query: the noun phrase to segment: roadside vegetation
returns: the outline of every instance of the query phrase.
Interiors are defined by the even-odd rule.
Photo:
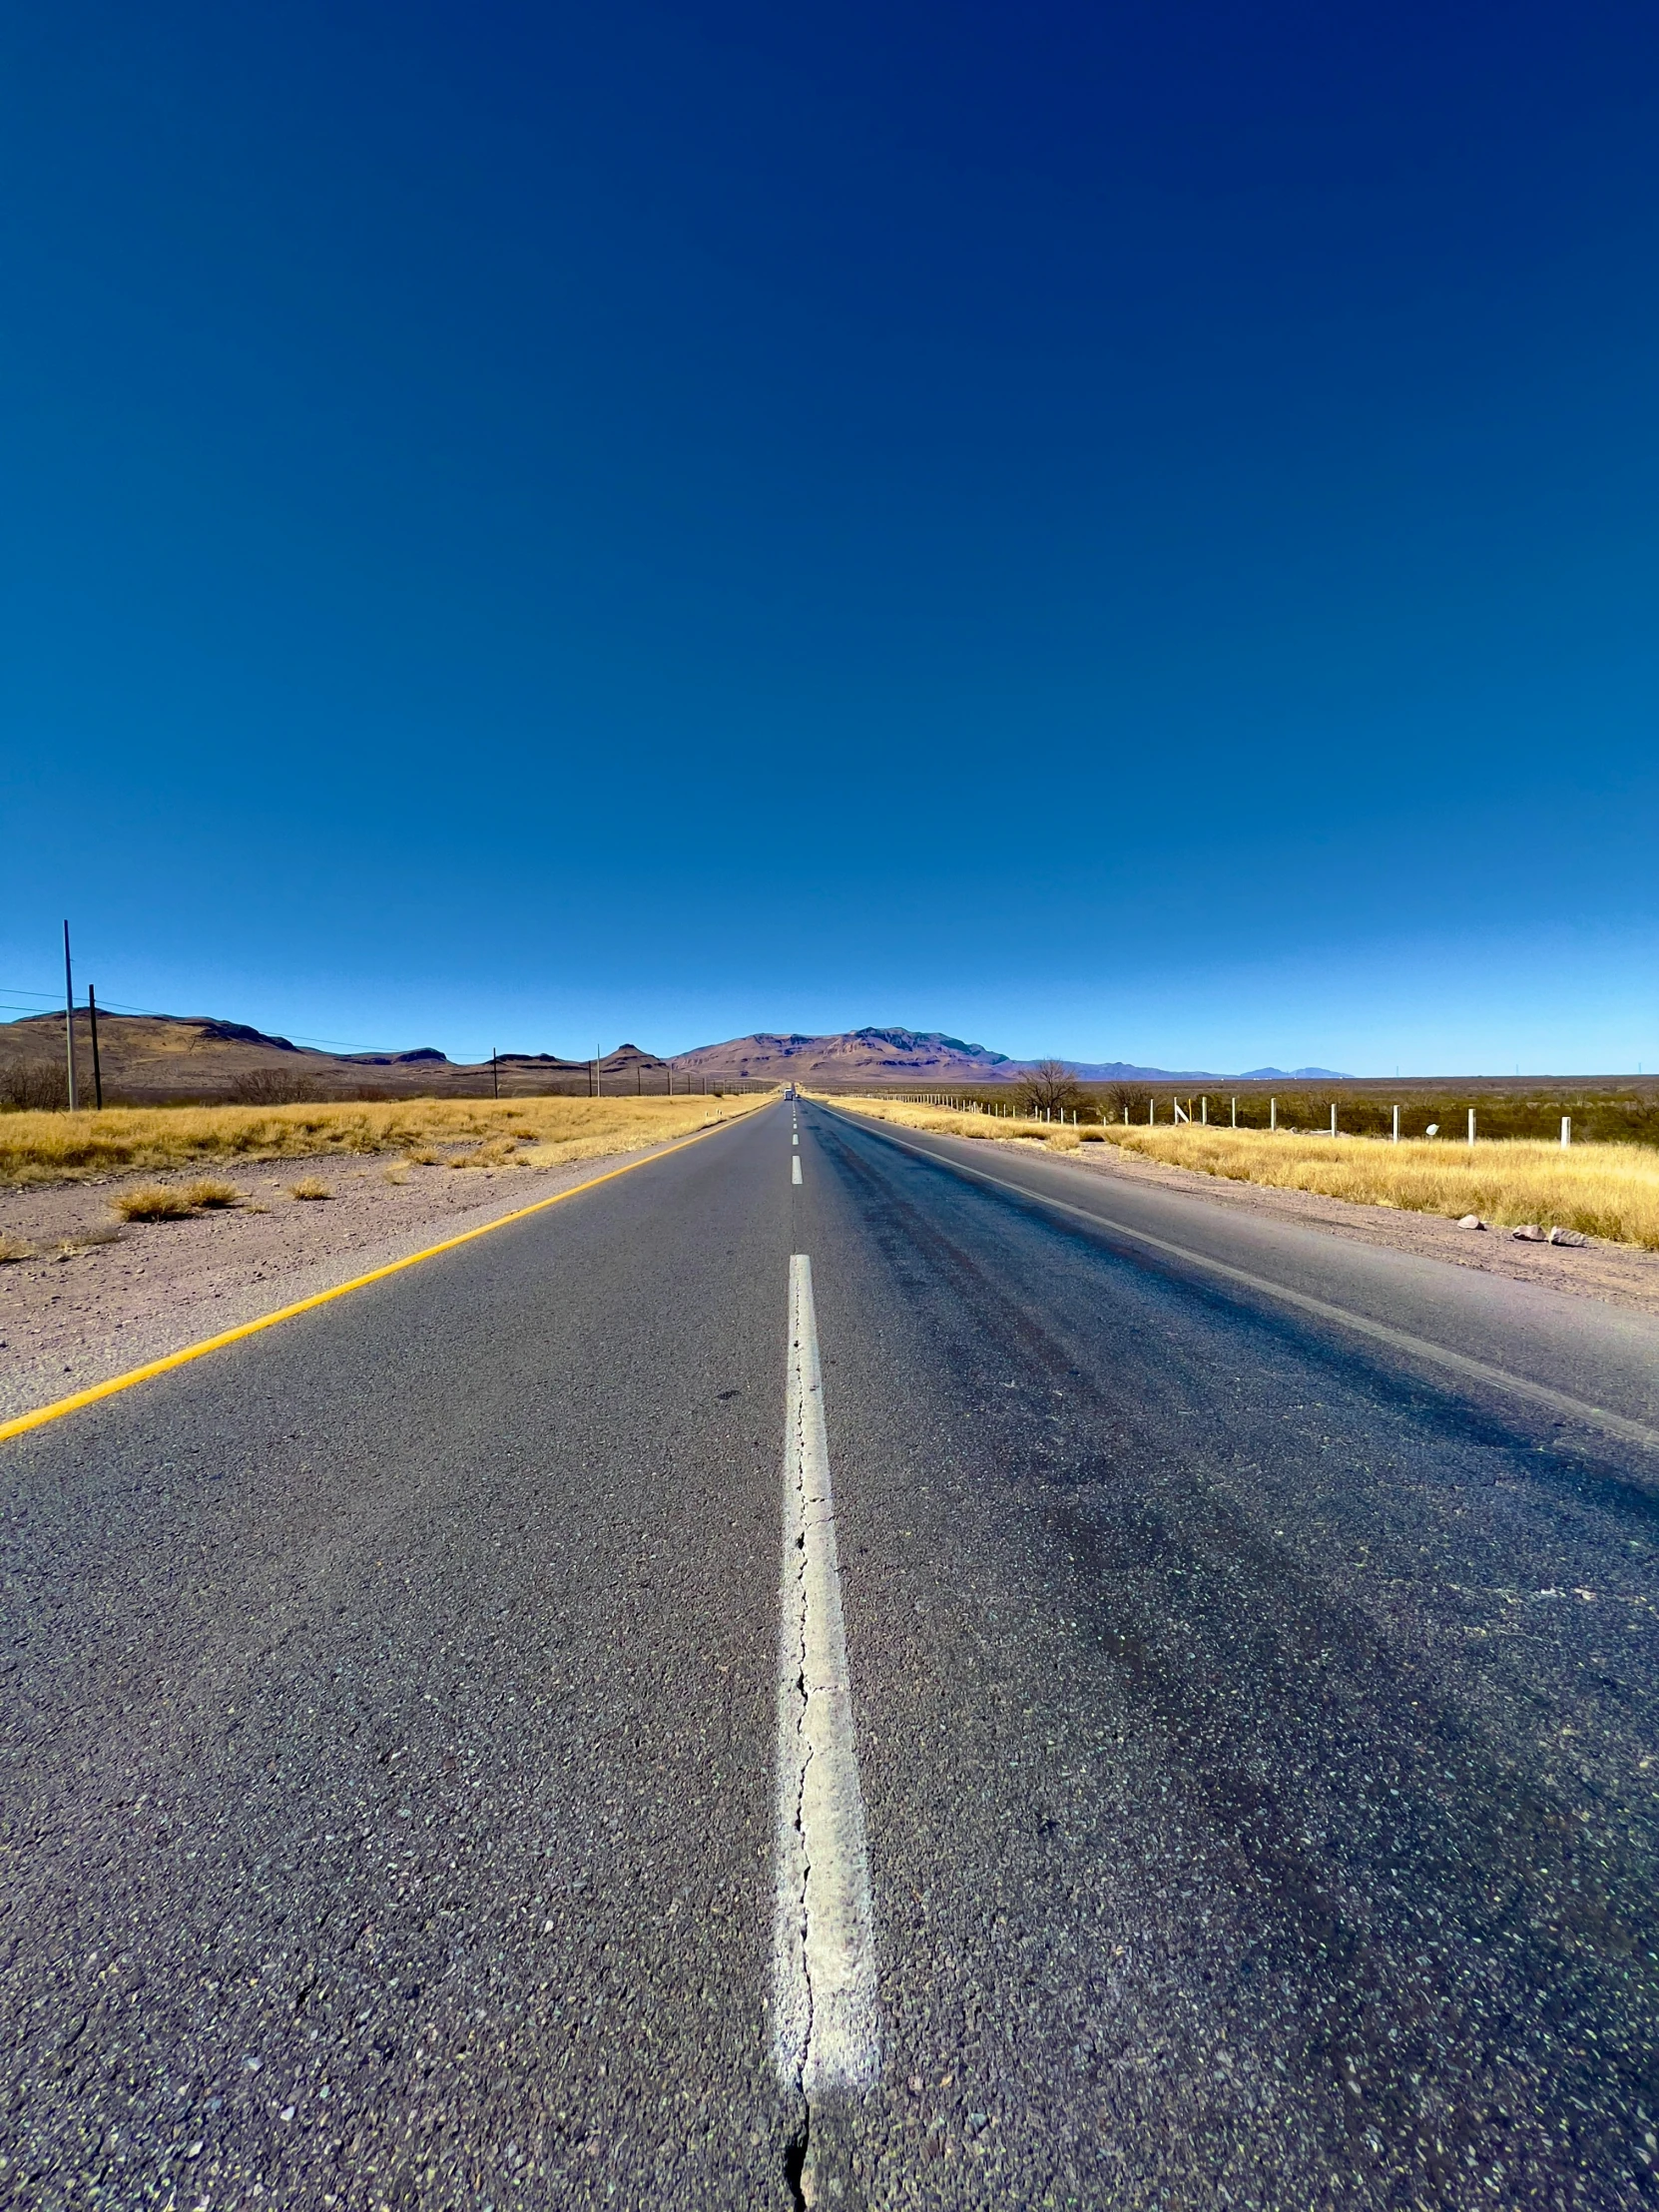
[[[1570,1119],[1573,1142],[1659,1145],[1659,1078],[1648,1076],[1619,1088],[1593,1088],[1567,1081],[1542,1083],[1490,1078],[1467,1084],[1337,1082],[1320,1089],[1255,1083],[1233,1095],[1216,1089],[1203,1096],[1182,1083],[1082,1083],[1059,1062],[1037,1063],[1020,1083],[948,1088],[937,1092],[884,1087],[880,1095],[912,1103],[988,1113],[1118,1124],[1172,1126],[1178,1110],[1196,1124],[1219,1128],[1236,1124],[1242,1130],[1328,1134],[1334,1106],[1341,1135],[1391,1136],[1396,1105],[1401,1138],[1463,1135],[1469,1109],[1476,1112],[1478,1137],[1556,1141],[1563,1117]]]
[[[766,1101],[764,1096],[749,1097],[438,1099],[369,1103],[119,1108],[79,1113],[24,1111],[0,1114],[0,1186],[83,1180],[116,1174],[339,1155],[397,1154],[413,1162],[450,1167],[547,1167],[653,1145],[750,1112]],[[226,1204],[226,1200],[203,1195],[195,1205]]]
[[[1526,1138],[1481,1139],[1472,1147],[1449,1138],[1414,1138],[1395,1145],[1384,1137],[1203,1127],[1100,1122],[1066,1126],[865,1096],[831,1101],[907,1126],[983,1139],[1034,1142],[1059,1151],[1106,1143],[1153,1160],[1225,1179],[1314,1193],[1356,1203],[1443,1215],[1455,1220],[1473,1214],[1495,1229],[1535,1224],[1542,1229],[1559,1228],[1659,1251],[1659,1150],[1631,1142],[1553,1143]]]

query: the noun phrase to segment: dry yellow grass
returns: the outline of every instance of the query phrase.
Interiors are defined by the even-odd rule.
[[[403,1153],[414,1160],[442,1159],[440,1147],[517,1138],[514,1163],[543,1166],[648,1146],[751,1111],[765,1100],[759,1096],[735,1098],[559,1098],[502,1100],[422,1100],[277,1106],[110,1108],[98,1113],[24,1112],[0,1114],[0,1184],[59,1182],[127,1172],[346,1154]]]
[[[8,1233],[0,1233],[0,1265],[24,1262],[35,1257],[35,1249],[24,1240]]]
[[[294,1201],[311,1202],[327,1201],[332,1199],[333,1193],[327,1184],[314,1176],[299,1179],[289,1186],[289,1195]]]
[[[864,1097],[846,1104],[908,1126],[979,1137],[1038,1136],[1058,1150],[1102,1140],[1161,1162],[1230,1180],[1304,1191],[1358,1203],[1458,1217],[1473,1213],[1497,1229],[1533,1222],[1659,1251],[1659,1154],[1644,1146],[1613,1144],[1558,1145],[1522,1140],[1479,1142],[1473,1147],[1445,1140],[1392,1143],[1381,1139],[1238,1131],[1188,1126],[1173,1128],[1109,1125],[1073,1131]]]
[[[447,1164],[450,1169],[494,1168],[514,1163],[521,1157],[517,1149],[521,1141],[520,1133],[516,1130],[510,1133],[489,1137],[470,1151],[450,1157]]]
[[[242,1194],[231,1184],[219,1178],[203,1178],[189,1185],[184,1193],[187,1204],[197,1209],[214,1210],[233,1208],[241,1203]]]
[[[1027,1140],[1041,1143],[1052,1150],[1073,1150],[1082,1139],[1083,1131],[1071,1127],[1045,1123],[1035,1118],[1005,1117],[940,1108],[877,1095],[826,1097],[826,1103],[850,1107],[910,1127],[982,1139]]]
[[[163,1185],[143,1184],[120,1194],[112,1201],[113,1210],[125,1221],[172,1221],[188,1218],[193,1209],[183,1192]]]

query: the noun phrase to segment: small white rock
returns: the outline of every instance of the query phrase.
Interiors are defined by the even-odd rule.
[[[1536,1242],[1546,1242],[1544,1231],[1537,1224],[1523,1224],[1512,1229],[1511,1236],[1515,1241]]]
[[[1548,1233],[1547,1242],[1553,1246],[1582,1247],[1588,1242],[1583,1234],[1571,1229],[1562,1227],[1552,1227]]]
[[[1484,1231],[1487,1225],[1476,1215],[1471,1213],[1459,1218],[1456,1225],[1461,1229],[1479,1231]]]

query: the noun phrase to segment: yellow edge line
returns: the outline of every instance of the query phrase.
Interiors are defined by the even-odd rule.
[[[736,1125],[735,1119],[722,1121],[687,1138],[437,1244],[29,1412],[0,1423],[0,1440],[22,1434],[325,1304],[538,1213]]]

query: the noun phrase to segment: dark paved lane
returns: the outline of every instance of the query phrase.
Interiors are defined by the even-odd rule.
[[[1558,1453],[1548,1427],[1467,1402],[1261,1302],[1250,1303],[965,1181],[840,1116],[806,1110],[807,1190],[890,2043],[884,2079],[849,2131],[875,2203],[1148,2205],[1632,2205],[1650,2202],[1659,2028],[1654,1887],[1659,1739],[1654,1508],[1617,1460]]]
[[[771,2078],[762,1999],[768,1984],[788,1133],[778,1114],[725,1132],[524,1223],[18,1441],[5,1450],[4,1973],[0,1975],[0,2201],[58,2206],[448,2206],[781,2203],[786,2113]]]
[[[1035,1146],[1009,1147],[865,1122],[908,1149],[952,1162],[971,1176],[993,1178],[1007,1198],[1024,1191],[1086,1213],[1119,1250],[1145,1261],[1161,1243],[1366,1320],[1611,1412],[1648,1429],[1647,1451],[1659,1449],[1659,1318],[1608,1306],[1591,1306],[1571,1295],[1345,1238],[1288,1221],[1207,1203],[1202,1195],[1095,1173]],[[1180,1268],[1177,1272],[1211,1289],[1224,1279],[1213,1267]],[[1258,1294],[1233,1280],[1229,1294],[1252,1303]],[[1425,1369],[1439,1384],[1446,1372],[1429,1361]],[[1457,1386],[1477,1387],[1464,1373]]]
[[[808,2180],[820,2204],[921,2207],[1648,2206],[1659,2060],[1657,1470],[1613,1447],[1028,1201],[978,1187],[868,1127],[807,1106],[794,1187],[788,1109],[772,1110],[569,1203],[4,1447],[0,2201],[40,2208],[558,2208],[599,2204],[785,2207],[798,2101],[775,2083],[769,2018],[788,1256],[812,1255],[885,2028],[881,2079],[853,2110],[813,2112]],[[1586,1312],[1496,1340],[1492,1310],[1436,1272],[1425,1284],[1356,1275],[1353,1295],[1640,1410],[1639,1347]],[[1292,1238],[1253,1256],[1330,1292],[1347,1261]]]

